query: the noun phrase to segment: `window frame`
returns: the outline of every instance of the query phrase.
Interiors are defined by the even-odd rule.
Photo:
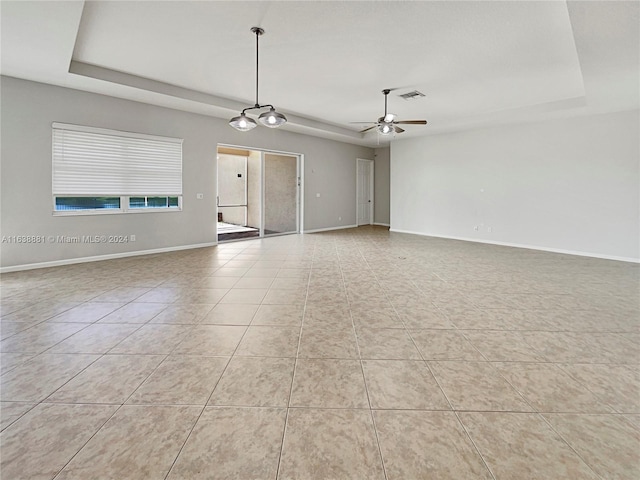
[[[178,197],[178,207],[146,207],[130,208],[129,203],[131,197],[135,197],[134,195],[128,196],[119,196],[120,200],[120,208],[89,209],[69,210],[56,210],[56,198],[61,197],[68,198],[73,197],[78,198],[107,196],[105,195],[52,195],[52,207],[54,216],[100,215],[127,214],[132,213],[137,214],[152,213],[181,212],[183,209],[183,195],[166,195],[166,197]],[[141,196],[165,197],[165,195],[136,195]],[[119,197],[116,195],[108,195],[111,197]]]

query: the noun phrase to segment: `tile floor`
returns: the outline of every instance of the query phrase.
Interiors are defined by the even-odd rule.
[[[3,479],[271,479],[386,480],[439,479],[640,479],[640,341],[639,266],[624,263],[399,234],[375,226],[357,229],[238,242],[209,248],[2,275],[1,362],[1,471]]]

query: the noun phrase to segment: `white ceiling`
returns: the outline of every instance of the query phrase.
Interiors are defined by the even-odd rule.
[[[428,119],[428,126],[411,126],[397,139],[492,125],[639,108],[640,3],[607,1],[445,1],[269,1],[189,2],[139,1],[1,2],[2,29],[1,74],[225,118],[254,103],[255,75],[255,38],[249,27],[262,26],[266,32],[260,40],[260,102],[273,104],[290,118],[286,129],[371,146],[390,140],[373,133],[361,136],[352,121],[373,121],[384,112],[382,88],[396,88],[389,96],[389,110],[403,119]],[[396,95],[416,89],[426,94],[423,99],[406,101]]]

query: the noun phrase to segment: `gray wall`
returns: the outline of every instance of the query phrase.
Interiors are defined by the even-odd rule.
[[[638,110],[625,112],[510,126],[496,127],[458,133],[395,141],[391,147],[391,230],[563,251],[623,259],[639,259],[640,177],[640,127]]]
[[[216,241],[216,148],[218,143],[305,154],[305,195],[304,230],[328,228],[355,223],[355,158],[373,158],[372,149],[290,132],[259,127],[247,133],[234,131],[225,120],[95,94],[1,76],[1,225],[2,235],[137,235],[136,243],[106,244],[2,244],[1,265],[5,267],[86,257],[210,243]],[[51,189],[51,122],[60,122],[183,138],[183,212],[68,216],[53,216]],[[196,193],[204,193],[204,200],[196,199]]]
[[[374,169],[374,223],[385,225],[390,225],[390,147],[375,148]]]

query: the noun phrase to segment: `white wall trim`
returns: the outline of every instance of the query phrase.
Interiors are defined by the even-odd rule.
[[[373,225],[381,226],[390,227],[390,224],[388,223],[374,222]]]
[[[137,251],[119,253],[85,257],[35,263],[4,267],[0,267],[0,273],[6,273],[18,271],[46,268],[75,264],[84,263],[137,256],[147,255],[160,253],[216,246],[218,242],[207,242],[209,243],[196,244]]]
[[[305,192],[304,188],[305,182],[305,163],[305,159],[304,154],[299,154],[299,183],[300,185],[298,191],[298,206],[299,210],[298,221],[298,228],[296,233],[302,233],[304,226],[304,213],[305,211],[304,206]]]
[[[328,231],[336,230],[353,228],[357,228],[357,225],[353,225],[339,226],[323,228],[317,229],[305,230],[301,233],[312,233]]]
[[[448,236],[426,233],[390,228],[390,232],[411,234],[415,235],[431,237],[448,239],[464,241],[478,243],[526,249],[579,256],[626,262],[636,263],[640,263],[640,259],[631,257],[623,257],[599,254],[589,252],[585,252],[536,246],[506,242],[494,241],[462,237]]]

